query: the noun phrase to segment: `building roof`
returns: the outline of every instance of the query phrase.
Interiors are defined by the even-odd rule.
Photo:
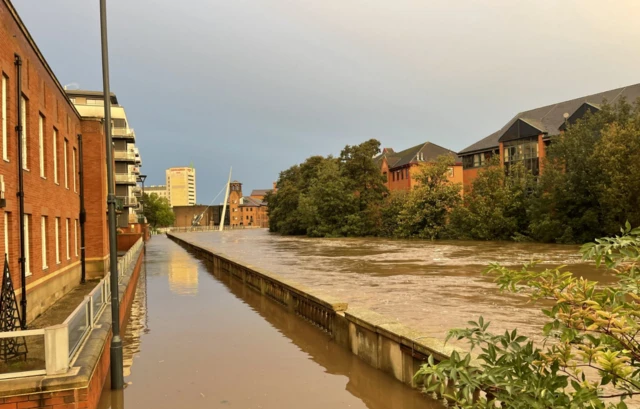
[[[611,104],[615,103],[624,98],[628,101],[633,102],[640,97],[640,84],[633,85],[602,92],[565,101],[521,112],[516,115],[499,130],[462,150],[458,154],[464,154],[494,149],[499,146],[499,141],[502,136],[516,121],[520,120],[537,129],[542,133],[548,135],[557,135],[565,122],[564,114],[569,114],[570,116],[583,106],[585,103],[592,107],[597,108],[605,101]]]
[[[266,202],[251,197],[245,196],[243,197],[242,198],[242,203],[238,206],[243,207],[241,206],[255,207],[266,206]]]
[[[80,90],[65,90],[67,94],[71,97],[98,97],[103,98],[104,92],[102,91]],[[118,101],[116,95],[112,92],[110,92],[111,98],[111,103],[118,105]]]
[[[426,142],[398,152],[393,151],[393,149],[387,148],[379,155],[374,158],[377,164],[381,165],[383,159],[386,158],[389,169],[400,167],[413,163],[424,162],[433,162],[438,156],[447,155],[452,155],[457,163],[460,159],[455,152],[430,142]],[[418,155],[419,153],[423,154],[421,160],[418,160]]]
[[[260,196],[264,197],[267,193],[272,191],[274,189],[254,189],[253,191],[252,189],[250,196]]]

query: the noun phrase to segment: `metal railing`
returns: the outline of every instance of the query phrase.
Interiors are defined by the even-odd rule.
[[[45,375],[53,375],[66,373],[70,365],[80,350],[84,342],[100,318],[110,300],[111,289],[109,276],[105,276],[66,319],[62,324],[49,326],[43,329],[39,329],[20,331],[0,332],[0,338],[44,337],[44,369],[20,371],[0,374],[0,379]],[[137,261],[137,256],[144,242],[141,237],[124,255],[118,259],[118,271],[119,280],[120,282],[133,263]]]
[[[119,196],[115,199],[120,200],[122,200],[122,205],[125,207],[130,207],[134,206],[134,207],[138,205],[138,200],[136,197],[132,196]]]
[[[116,183],[131,183],[135,184],[137,181],[137,175],[133,174],[125,173],[116,173],[115,175],[115,179]]]

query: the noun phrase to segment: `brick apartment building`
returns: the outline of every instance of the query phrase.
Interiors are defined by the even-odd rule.
[[[453,156],[455,164],[449,169],[448,179],[455,183],[462,183],[462,163],[456,153],[450,150],[429,142],[427,142],[396,153],[392,148],[384,148],[381,154],[374,159],[380,168],[386,180],[385,184],[389,190],[410,190],[418,183],[415,177],[420,171],[420,167],[432,163],[440,156],[445,155]]]
[[[0,59],[1,91],[0,96],[1,132],[0,189],[3,200],[0,243],[8,260],[12,278],[19,300],[21,295],[20,238],[24,237],[25,246],[24,265],[26,271],[27,321],[32,320],[80,282],[80,222],[79,165],[81,160],[91,166],[84,165],[86,224],[86,264],[89,277],[103,274],[108,260],[105,141],[101,122],[94,118],[82,118],[70,100],[10,2],[6,0],[0,0]],[[24,178],[24,232],[20,230],[20,209],[18,197],[18,179],[21,170]],[[22,123],[23,152],[18,151],[18,134],[19,115]],[[18,157],[22,153],[24,169],[18,169]],[[81,158],[78,137],[81,133],[83,149]]]
[[[507,170],[513,164],[520,162],[536,176],[541,172],[547,147],[553,141],[553,137],[562,133],[566,125],[574,123],[589,112],[595,112],[599,110],[604,101],[614,104],[624,97],[628,102],[633,102],[640,97],[640,84],[633,85],[561,102],[521,112],[516,115],[499,130],[464,149],[458,153],[463,163],[463,180],[467,188],[477,176],[479,170],[489,164],[492,157],[498,156],[500,164]]]

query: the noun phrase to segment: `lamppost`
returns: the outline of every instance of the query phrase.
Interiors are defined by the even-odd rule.
[[[118,262],[117,258],[116,215],[116,200],[114,184],[113,148],[111,130],[111,105],[109,77],[106,4],[106,0],[100,0],[100,15],[103,85],[104,107],[104,129],[106,141],[107,178],[108,188],[107,193],[110,266],[112,328],[112,338],[110,347],[111,381],[112,389],[122,389],[124,384],[123,369],[123,359],[122,340],[120,335],[119,304]]]
[[[144,199],[144,183],[147,177],[147,175],[140,174],[137,179],[139,180],[136,180],[142,184],[142,195]]]

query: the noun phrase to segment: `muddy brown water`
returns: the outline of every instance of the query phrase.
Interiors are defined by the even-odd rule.
[[[362,362],[349,352],[332,342],[328,336],[295,315],[289,314],[280,306],[214,270],[210,265],[196,258],[165,237],[156,236],[149,243],[127,326],[123,335],[126,389],[122,392],[111,392],[106,384],[99,405],[99,409],[142,408],[231,408],[259,409],[316,408],[427,409],[440,407],[437,403]]]
[[[399,240],[358,238],[350,239],[319,239],[277,236],[262,230],[237,230],[221,232],[181,233],[177,235],[243,262],[266,269],[287,279],[332,295],[354,306],[368,308],[429,335],[445,339],[448,329],[467,326],[468,321],[475,321],[480,316],[489,321],[494,332],[515,329],[540,341],[540,330],[546,319],[539,310],[543,306],[528,304],[525,296],[501,293],[491,277],[483,276],[482,272],[490,263],[497,262],[517,268],[533,260],[540,262],[538,268],[566,265],[568,270],[593,280],[610,283],[613,276],[591,263],[582,262],[578,246],[529,243],[497,242]]]

